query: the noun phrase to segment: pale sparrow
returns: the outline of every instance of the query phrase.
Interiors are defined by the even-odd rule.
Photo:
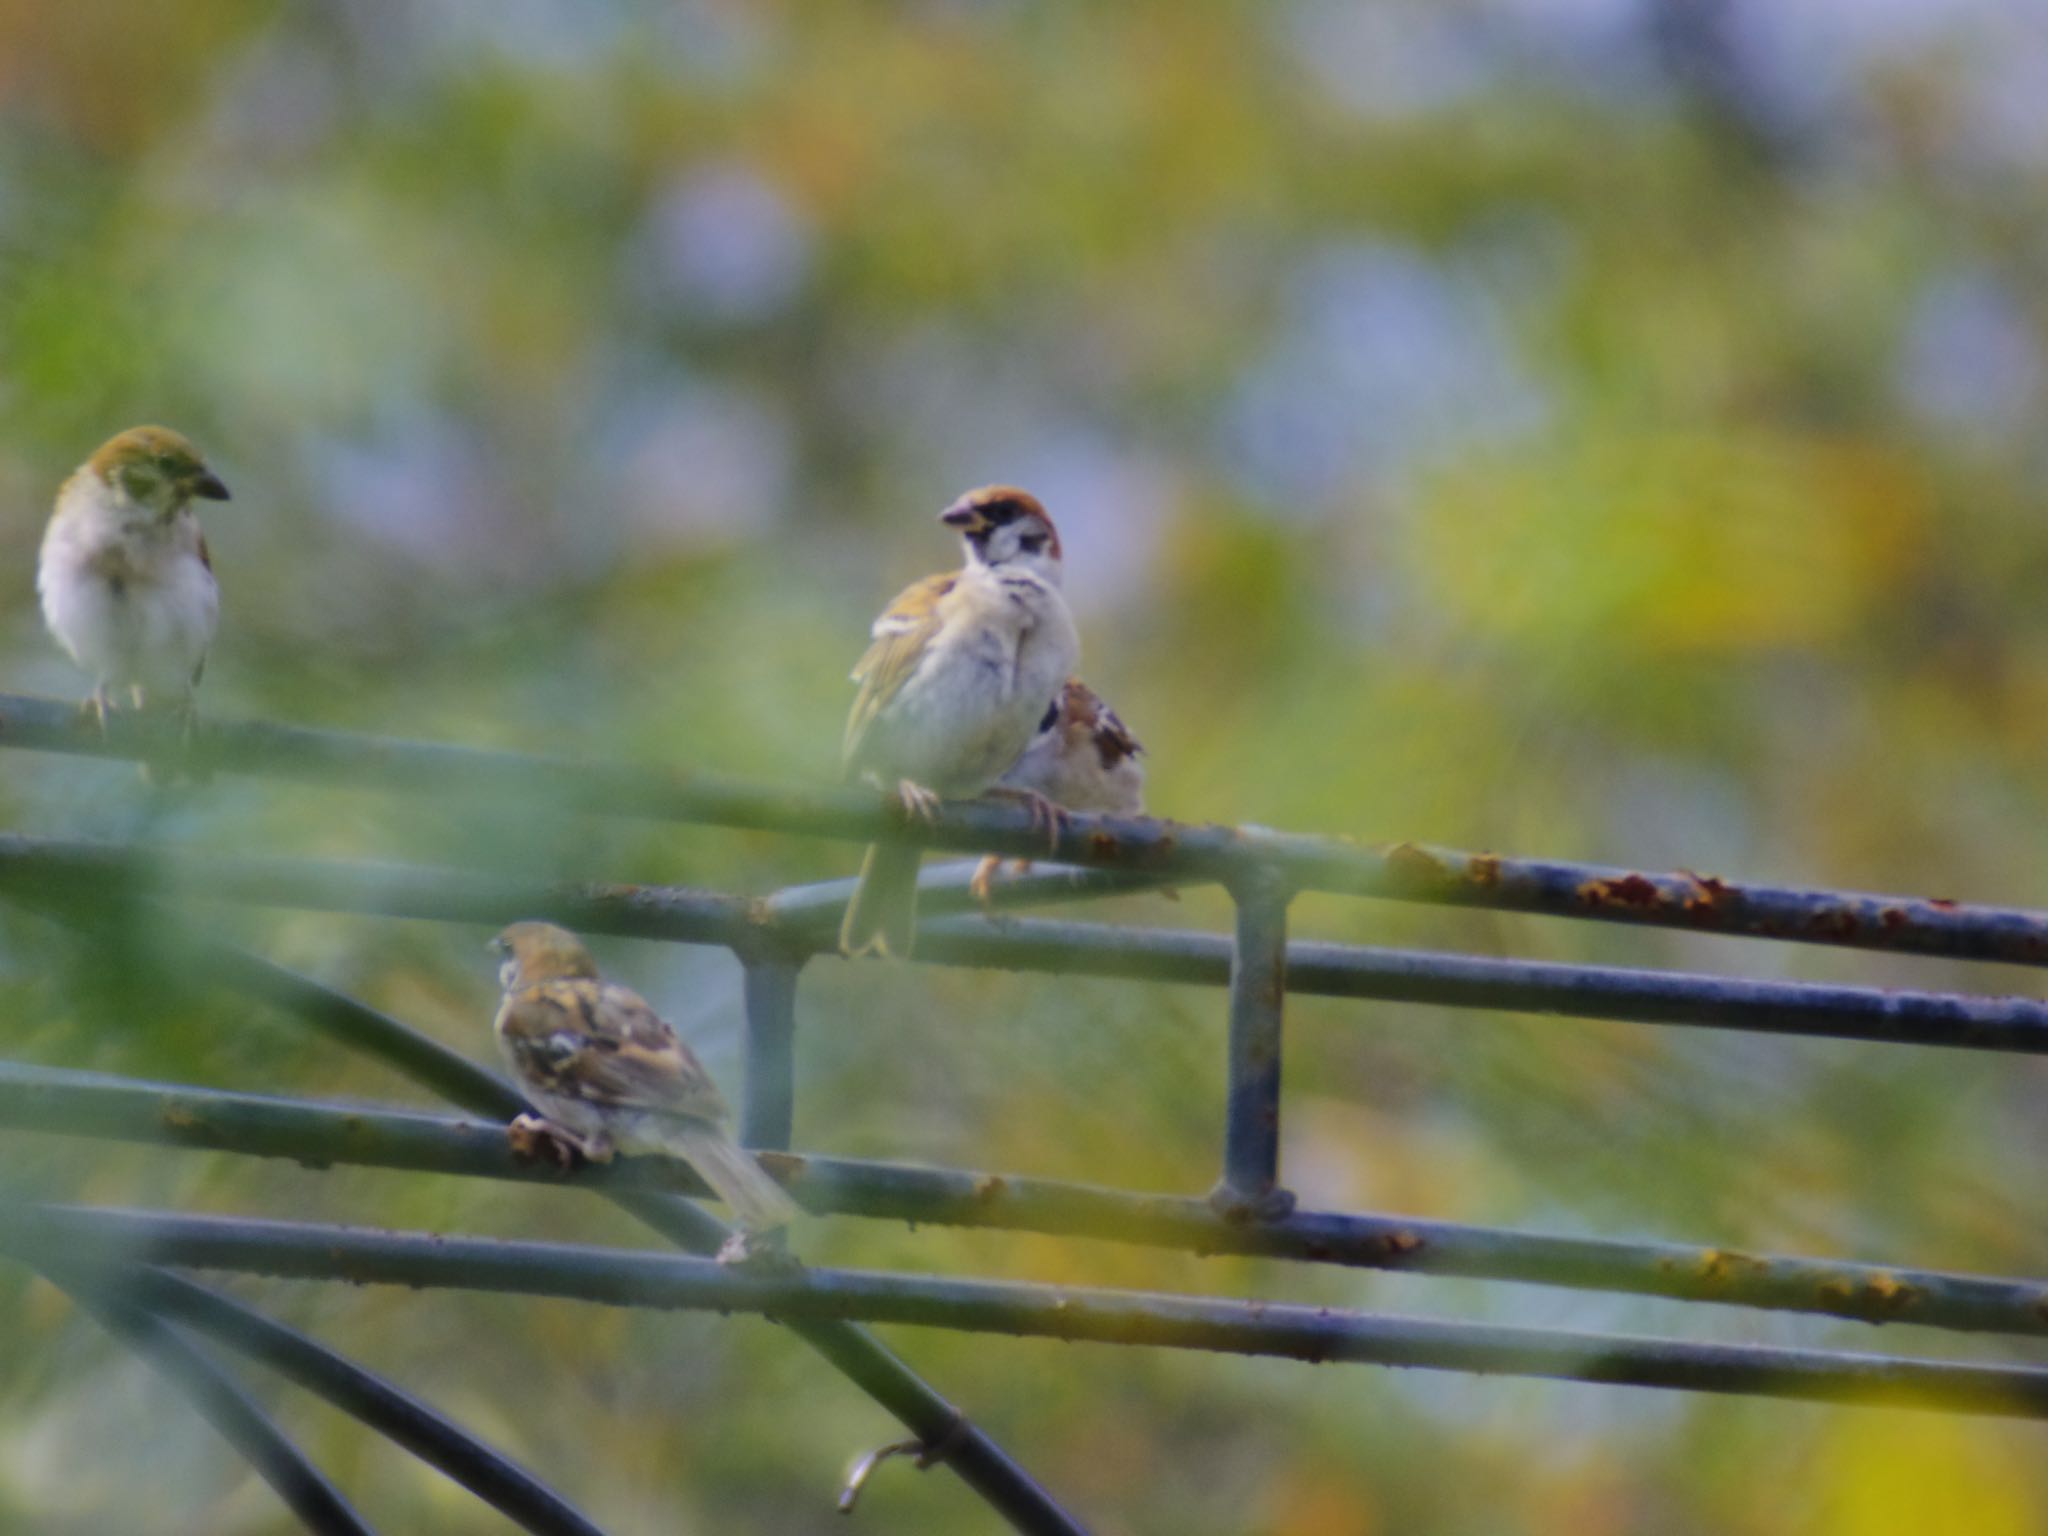
[[[1144,767],[1138,760],[1142,746],[1102,698],[1078,678],[1069,678],[1020,758],[999,781],[998,787],[1039,794],[1061,811],[1136,816],[1144,814]],[[1001,861],[992,854],[981,861],[970,881],[970,891],[985,904],[990,900],[991,882]],[[1030,867],[1027,859],[1014,864],[1019,873]]]
[[[520,922],[505,928],[492,944],[504,957],[499,974],[505,992],[493,1025],[497,1041],[520,1086],[545,1118],[521,1114],[508,1128],[515,1145],[527,1151],[547,1140],[566,1143],[594,1162],[607,1162],[615,1152],[652,1152],[682,1159],[718,1194],[747,1233],[764,1233],[787,1225],[799,1212],[790,1198],[730,1136],[727,1106],[706,1071],[674,1031],[635,991],[602,980],[587,948],[572,933],[549,923]]]
[[[228,500],[229,492],[186,438],[167,428],[144,426],[125,431],[104,444],[62,484],[41,548],[37,583],[47,627],[68,653],[94,678],[88,705],[104,727],[111,689],[125,689],[138,709],[152,697],[174,699],[189,730],[196,689],[218,621],[218,591],[206,545],[191,505],[193,498]]]
[[[940,796],[969,797],[988,791],[1023,752],[1078,658],[1079,640],[1061,590],[1061,549],[1053,523],[1035,497],[1013,487],[994,486],[968,492],[940,514],[940,521],[962,532],[966,564],[957,572],[927,577],[900,594],[872,627],[873,642],[851,675],[861,685],[846,728],[844,756],[848,771],[895,789],[906,813],[930,817]],[[912,943],[919,847],[890,840],[869,846],[839,937],[843,952],[907,955]],[[1041,806],[1035,793],[1017,792]]]

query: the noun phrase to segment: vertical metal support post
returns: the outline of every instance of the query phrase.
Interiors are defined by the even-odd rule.
[[[1258,870],[1232,881],[1229,888],[1236,906],[1236,926],[1229,981],[1228,1083],[1223,1175],[1209,1199],[1226,1220],[1277,1220],[1293,1210],[1294,1196],[1278,1184],[1282,1019],[1285,990],[1287,911],[1293,891],[1278,871]]]
[[[794,1090],[795,1001],[802,961],[777,954],[743,954],[746,1037],[744,1092],[740,1134],[742,1144],[752,1149],[788,1150],[793,1132]]]

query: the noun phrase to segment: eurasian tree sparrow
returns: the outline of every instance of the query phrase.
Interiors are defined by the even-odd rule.
[[[218,591],[206,545],[191,504],[194,497],[226,501],[230,493],[186,438],[164,427],[143,426],[124,431],[101,446],[61,487],[41,548],[37,585],[47,626],[62,646],[95,680],[88,706],[104,727],[112,689],[125,689],[138,710],[151,696],[175,699],[189,731],[196,689],[218,621]]]
[[[727,1107],[711,1078],[671,1027],[635,991],[601,980],[592,955],[576,936],[550,923],[520,922],[505,928],[492,944],[504,957],[499,971],[504,993],[493,1027],[498,1043],[521,1088],[546,1118],[521,1114],[508,1129],[515,1146],[527,1151],[547,1139],[566,1143],[594,1162],[607,1162],[615,1151],[659,1153],[685,1160],[726,1203],[745,1232],[754,1235],[786,1226],[799,1212],[790,1198],[730,1136]]]
[[[972,797],[990,789],[1025,749],[1078,658],[1079,639],[1060,589],[1062,552],[1053,523],[1037,499],[1011,486],[991,486],[966,493],[940,514],[940,522],[962,531],[966,562],[958,572],[927,577],[901,593],[872,627],[872,644],[851,675],[861,685],[846,728],[844,757],[848,772],[894,788],[906,814],[930,818],[940,796]],[[908,955],[913,937],[916,879],[921,853],[917,846],[890,841],[870,845],[839,936],[843,952]],[[1018,792],[1038,809],[1044,802],[1026,790]]]
[[[1078,678],[1069,678],[1023,754],[998,783],[998,788],[1038,794],[1062,811],[1135,816],[1144,814],[1144,767],[1138,760],[1142,746],[1100,696]],[[992,880],[1001,861],[992,854],[981,861],[970,881],[970,891],[985,905],[990,897]],[[1015,863],[1020,873],[1029,867],[1029,860]]]

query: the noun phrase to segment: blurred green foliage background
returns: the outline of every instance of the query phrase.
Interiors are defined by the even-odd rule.
[[[2048,14],[2007,0],[1460,0],[572,4],[567,0],[0,0],[0,634],[9,689],[82,691],[34,612],[33,554],[55,485],[106,435],[154,419],[194,435],[237,497],[206,512],[226,613],[205,710],[811,781],[829,776],[867,620],[902,584],[954,557],[933,514],[969,484],[1024,483],[1060,518],[1090,676],[1145,741],[1160,814],[2048,906],[2047,708]],[[2038,1275],[2048,1126],[2034,1061],[1303,1001],[1290,1010],[1285,1174],[1306,1203]],[[891,1341],[1105,1533],[2027,1532],[2048,1520],[2039,1430],[1993,1423],[903,1332]],[[772,1325],[470,1297],[278,1285],[251,1293],[486,1432],[618,1532],[845,1530],[830,1501],[847,1457],[894,1435],[883,1414]],[[1223,999],[1202,991],[818,962],[804,981],[799,1146],[1199,1193],[1219,1155]],[[14,757],[0,782],[0,821],[20,829],[765,889],[852,871],[853,848],[225,782],[166,806],[122,768]],[[278,1505],[163,1388],[46,1288],[0,1270],[0,1531],[284,1532]],[[228,1086],[418,1102],[410,1088],[241,1005],[10,915],[0,956],[6,1056]],[[1152,1253],[1100,1244],[831,1222],[800,1239],[815,1260],[1297,1298],[1525,1322],[1874,1347],[1857,1325]],[[12,1183],[83,1199],[628,1243],[641,1231],[587,1198],[11,1137],[0,1143]],[[1314,898],[1296,924],[1316,936],[1809,977],[2032,991],[2028,975]],[[494,988],[479,931],[391,921],[211,910],[198,916],[484,1057]],[[496,1532],[494,1516],[350,1423],[289,1397],[284,1417],[389,1531]],[[725,955],[613,943],[605,961],[669,1012],[729,1087],[737,1087],[738,971]],[[995,1530],[956,1480],[889,1468],[856,1518],[873,1530]],[[1218,900],[1128,902],[1131,921],[1220,925]]]

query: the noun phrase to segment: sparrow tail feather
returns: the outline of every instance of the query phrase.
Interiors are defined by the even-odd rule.
[[[911,844],[885,842],[868,846],[856,891],[850,901],[840,934],[840,949],[849,956],[872,952],[904,959],[909,956],[914,936],[917,881],[922,849]]]
[[[741,1227],[749,1233],[761,1233],[786,1226],[801,1212],[790,1197],[724,1130],[706,1124],[676,1122],[662,1126],[662,1142],[672,1154],[686,1160],[728,1207]]]

